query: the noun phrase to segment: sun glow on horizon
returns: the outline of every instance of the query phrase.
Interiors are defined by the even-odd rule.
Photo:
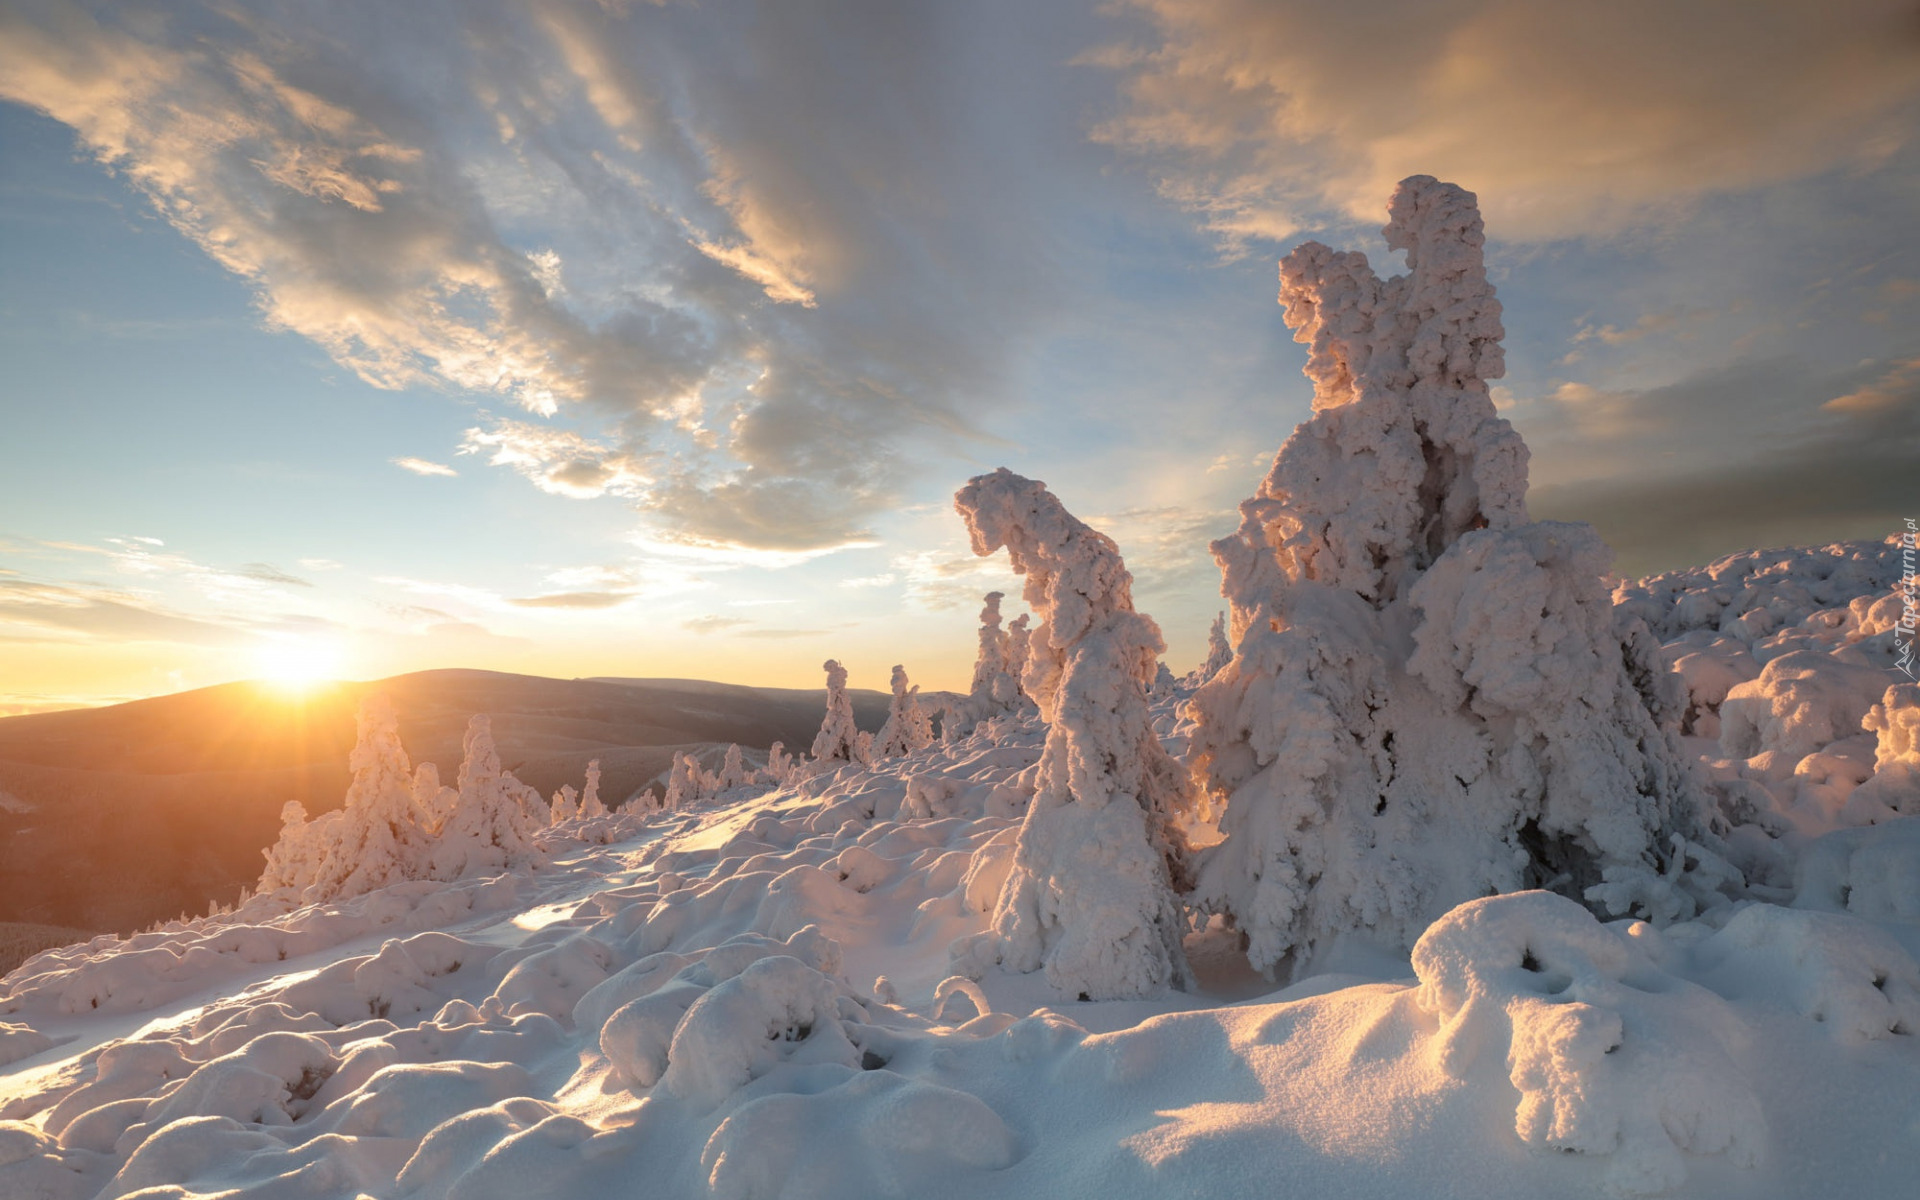
[[[280,637],[265,642],[254,652],[254,669],[259,679],[280,689],[295,692],[303,692],[339,678],[345,657],[343,647],[331,639],[307,637]]]

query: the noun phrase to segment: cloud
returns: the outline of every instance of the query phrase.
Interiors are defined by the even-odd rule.
[[[1711,192],[1752,188],[1838,168],[1873,169],[1909,139],[1920,104],[1920,19],[1906,0],[1842,0],[1818,6],[1795,0],[1636,0],[1578,6],[1544,0],[1406,0],[1344,7],[1301,0],[1134,0],[1128,7],[1145,19],[1145,32],[1080,60],[1119,73],[1125,103],[1098,133],[1156,174],[1164,196],[1193,212],[1232,254],[1339,216],[1376,223],[1395,181],[1419,172],[1457,181],[1479,193],[1489,228],[1508,239],[1575,237],[1619,230]]]
[[[589,499],[608,494],[633,497],[643,495],[650,480],[631,451],[604,444],[577,433],[513,420],[498,420],[489,429],[469,428],[458,451],[463,454],[488,454],[490,464],[511,467],[544,491],[578,499]]]
[[[238,628],[183,616],[155,608],[134,597],[103,590],[48,584],[10,578],[0,580],[0,622],[112,641],[173,643],[207,647],[227,647],[243,641],[246,635]]]
[[[324,558],[309,557],[296,560],[298,565],[310,571],[333,571],[343,569],[343,564],[333,560]]]
[[[905,581],[904,598],[920,608],[935,612],[979,607],[986,592],[998,591],[1015,600],[1022,595],[1022,579],[1014,574],[1004,555],[976,556],[968,550],[932,550],[897,556],[889,564]],[[1011,616],[1012,608],[1003,607]]]
[[[829,631],[824,629],[791,629],[770,628],[745,630],[740,636],[751,638],[770,639],[792,639],[825,635]]]
[[[618,606],[633,598],[633,593],[593,591],[553,593],[524,598],[511,598],[506,602],[516,607],[531,608],[601,609]]]
[[[1080,129],[1031,122],[1031,113],[1075,111],[1057,95],[1079,25],[1016,12],[992,38],[950,39],[940,13],[904,6],[880,12],[775,0],[724,6],[520,4],[475,0],[434,21],[392,22],[360,6],[176,5],[136,2],[90,9],[53,1],[0,14],[0,94],[72,126],[85,149],[146,195],[165,219],[253,289],[267,322],[307,338],[374,387],[444,389],[513,403],[528,417],[483,428],[467,446],[558,495],[631,499],[660,535],[795,552],[856,544],[911,484],[920,461],[981,434],[979,416],[1009,393],[1007,366],[1059,306],[1056,223],[1077,219],[1034,163],[1077,162]]]
[[[238,572],[245,577],[263,582],[310,588],[314,586],[310,581],[288,573],[268,563],[256,562],[241,565]]]
[[[695,633],[706,634],[753,624],[749,619],[709,614],[681,621],[681,627]]]
[[[389,459],[392,463],[410,472],[423,476],[441,476],[450,477],[457,476],[458,472],[450,466],[417,457],[406,456]]]
[[[894,573],[889,572],[871,576],[850,578],[839,580],[839,586],[846,588],[870,588],[890,586],[896,582],[897,577]]]
[[[1593,523],[1619,555],[1618,570],[1633,575],[1707,560],[1735,550],[1852,537],[1879,538],[1898,530],[1900,519],[1914,514],[1913,463],[1920,460],[1920,360],[1902,359],[1822,374],[1792,360],[1751,361],[1645,392],[1607,394],[1598,400],[1605,413],[1581,427],[1573,446],[1543,445],[1547,464],[1589,454],[1615,469],[1577,474],[1565,482],[1536,468],[1528,505],[1535,516]],[[1746,419],[1762,425],[1737,453],[1714,453],[1704,444]],[[1689,469],[1673,471],[1662,447],[1670,443]]]

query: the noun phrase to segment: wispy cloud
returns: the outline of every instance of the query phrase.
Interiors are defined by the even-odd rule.
[[[450,477],[457,476],[457,470],[448,465],[416,457],[405,456],[389,459],[393,464],[417,475]]]
[[[707,634],[751,625],[752,621],[746,618],[709,614],[683,620],[680,625],[692,633]]]
[[[633,599],[633,593],[595,591],[597,592],[570,592],[552,593],[530,597],[508,599],[507,604],[522,608],[603,609],[615,607]]]

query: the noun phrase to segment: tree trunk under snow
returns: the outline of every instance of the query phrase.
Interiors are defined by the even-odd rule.
[[[1025,576],[1024,597],[1041,622],[1031,631],[1029,680],[1045,681],[1033,695],[1049,725],[1035,792],[1016,843],[1014,866],[999,896],[993,923],[1001,962],[1018,971],[1044,968],[1049,982],[1069,994],[1098,999],[1144,996],[1191,981],[1181,944],[1186,921],[1175,891],[1187,885],[1186,845],[1172,818],[1192,799],[1185,770],[1165,752],[1153,732],[1146,694],[1165,643],[1152,619],[1132,609],[1131,578],[1113,542],[1069,514],[1044,485],[1003,470],[971,480],[954,500],[979,555],[1007,548],[1015,571]]]
[[[1239,532],[1212,544],[1230,606],[1235,655],[1192,699],[1194,764],[1224,806],[1223,842],[1204,853],[1197,892],[1202,907],[1228,915],[1246,935],[1253,965],[1270,972],[1290,955],[1296,971],[1329,936],[1360,929],[1407,947],[1432,920],[1458,903],[1497,892],[1545,886],[1604,910],[1660,918],[1689,914],[1712,872],[1685,873],[1687,863],[1713,864],[1697,824],[1697,793],[1672,729],[1681,708],[1644,629],[1617,628],[1603,574],[1611,556],[1589,526],[1527,522],[1525,444],[1493,406],[1486,382],[1503,374],[1501,310],[1482,266],[1482,226],[1472,194],[1422,175],[1403,181],[1391,202],[1386,244],[1406,252],[1409,274],[1380,281],[1362,255],[1307,242],[1281,262],[1282,302],[1297,340],[1308,343],[1315,412],[1284,444],[1256,495],[1242,504]]]

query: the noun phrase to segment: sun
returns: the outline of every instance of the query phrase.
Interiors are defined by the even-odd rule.
[[[257,648],[254,654],[254,670],[260,679],[286,691],[303,692],[338,677],[344,656],[341,646],[331,639],[291,636],[271,639]]]

